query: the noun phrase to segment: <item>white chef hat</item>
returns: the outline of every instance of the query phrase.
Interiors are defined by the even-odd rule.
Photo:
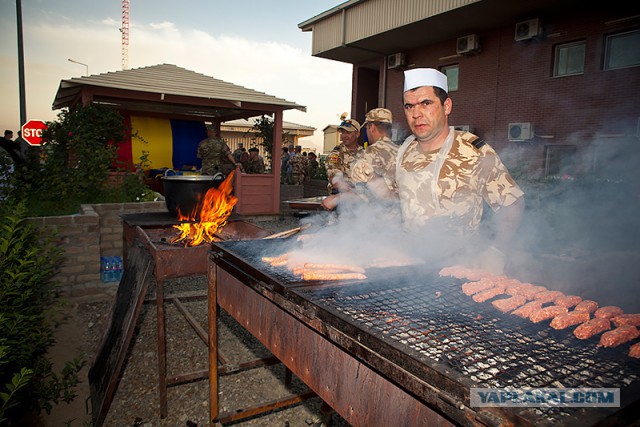
[[[432,86],[441,88],[448,93],[447,76],[434,68],[416,68],[404,72],[404,90],[405,92],[412,89],[423,86]]]

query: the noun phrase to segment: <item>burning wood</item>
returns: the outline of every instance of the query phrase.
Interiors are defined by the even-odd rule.
[[[173,243],[182,243],[186,246],[197,246],[204,242],[209,243],[214,242],[214,234],[227,223],[229,217],[238,200],[235,196],[231,195],[233,188],[232,184],[235,171],[232,171],[218,188],[213,188],[209,189],[202,200],[198,202],[191,212],[183,213],[178,207],[178,219],[182,223],[172,226],[180,231],[180,235],[171,241]]]

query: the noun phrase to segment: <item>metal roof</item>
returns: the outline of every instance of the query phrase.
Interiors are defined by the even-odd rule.
[[[225,126],[226,127],[235,127],[252,128],[257,121],[257,117],[254,117],[246,119],[239,119],[228,121],[222,122],[223,130]],[[312,133],[317,129],[314,127],[308,126],[286,121],[282,120],[282,127],[283,131],[291,130],[300,131],[308,131]]]
[[[117,93],[116,97],[127,99],[125,93],[136,94],[138,100],[142,95],[147,102],[160,102],[167,101],[171,98],[172,102],[185,105],[185,99],[192,99],[199,107],[207,107],[210,101],[212,106],[217,102],[223,101],[231,108],[243,110],[243,103],[275,107],[283,110],[288,109],[297,109],[306,112],[306,107],[293,102],[211,77],[170,64],[161,64],[146,67],[105,73],[69,79],[61,81],[52,106],[54,110],[72,105],[77,102],[80,94],[84,89],[91,89],[93,93],[100,92],[104,96],[107,90],[111,92],[110,97],[114,97],[113,93]]]

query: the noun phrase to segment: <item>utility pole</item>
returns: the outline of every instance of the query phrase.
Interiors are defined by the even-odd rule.
[[[122,25],[121,29],[122,37],[122,49],[121,54],[122,66],[122,70],[128,69],[128,57],[129,35],[129,22],[130,4],[130,0],[122,0]]]
[[[26,88],[25,83],[24,60],[23,34],[22,25],[21,0],[16,0],[17,28],[18,59],[19,88],[20,100],[20,128],[27,122],[26,102]]]

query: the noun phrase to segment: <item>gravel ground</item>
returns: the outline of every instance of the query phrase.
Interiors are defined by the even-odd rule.
[[[168,417],[160,419],[157,367],[155,303],[145,303],[140,314],[121,378],[105,421],[104,426],[208,426],[208,380],[204,379],[168,388]],[[291,390],[284,385],[285,368],[282,364],[220,377],[219,390],[221,412],[225,412],[276,399],[283,396],[308,390],[305,384],[294,376]],[[167,348],[167,367],[169,375],[179,375],[208,368],[208,352],[206,344],[199,338],[173,304],[165,304]],[[83,339],[77,348],[85,353],[91,365],[105,328],[111,305],[110,297],[92,301],[70,301],[66,322],[77,326]],[[225,355],[234,363],[240,363],[272,355],[230,316],[222,310],[218,320],[219,345]],[[302,426],[319,425],[321,400],[316,397],[296,406],[233,424],[240,426]],[[201,289],[206,295],[207,281],[205,275],[165,281],[165,294]],[[185,305],[206,331],[207,327],[207,300],[184,301]],[[284,220],[255,223],[264,228],[276,232],[290,229],[299,225],[299,219],[287,216]],[[330,418],[330,426],[349,426],[344,420],[335,413]],[[76,414],[69,426],[90,425],[80,414]],[[152,278],[147,298],[155,295],[155,282]],[[87,398],[81,394],[77,399],[81,402]],[[49,420],[45,425],[56,425]]]

